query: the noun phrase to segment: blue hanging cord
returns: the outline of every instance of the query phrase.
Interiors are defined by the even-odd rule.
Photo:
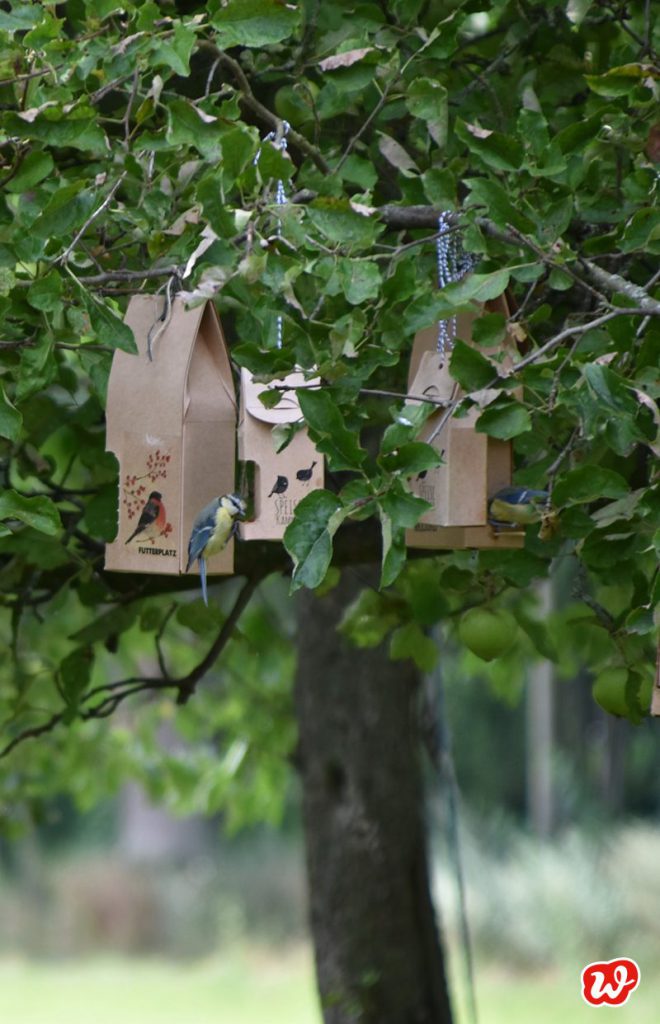
[[[472,254],[463,251],[456,231],[451,229],[449,211],[443,211],[438,218],[438,235],[436,244],[437,254],[437,265],[438,287],[441,289],[452,283],[459,281],[472,269],[476,261]],[[457,324],[457,318],[455,316],[438,322],[438,333],[437,350],[443,357],[452,349],[456,334]]]
[[[287,136],[290,130],[290,124],[284,119],[281,132],[272,131],[265,136],[261,144],[270,141],[284,154],[287,150]],[[275,201],[277,206],[284,206],[288,201],[284,183],[280,178],[276,185]],[[276,322],[276,347],[281,350],[283,342],[283,316],[278,314]],[[253,160],[255,167],[258,163],[261,155],[262,147],[260,146]],[[278,238],[282,238],[282,225],[279,217],[276,232]]]

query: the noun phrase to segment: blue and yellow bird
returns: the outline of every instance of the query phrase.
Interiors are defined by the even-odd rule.
[[[196,559],[199,564],[203,601],[208,605],[206,574],[206,559],[221,552],[226,546],[232,536],[237,534],[238,521],[246,515],[246,504],[239,495],[229,494],[214,499],[199,513],[194,521],[188,546],[188,560],[186,572],[190,570]]]
[[[500,490],[490,498],[488,505],[488,523],[498,529],[513,529],[543,520],[548,495],[547,491],[511,486]]]

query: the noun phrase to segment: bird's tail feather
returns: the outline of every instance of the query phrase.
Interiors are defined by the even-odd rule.
[[[206,606],[208,606],[207,586],[206,567],[206,558],[200,557],[199,561],[200,575],[203,599]]]

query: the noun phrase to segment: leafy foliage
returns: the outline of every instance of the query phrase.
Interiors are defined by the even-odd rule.
[[[319,586],[332,560],[335,534],[371,518],[382,536],[382,583],[394,587],[347,617],[346,628],[361,642],[392,635],[392,654],[431,663],[420,629],[499,593],[528,587],[559,559],[575,560],[582,618],[566,620],[561,638],[541,623],[527,631],[540,652],[575,644],[595,663],[650,664],[658,581],[658,362],[660,327],[657,101],[659,75],[657,14],[652,5],[498,0],[485,11],[469,0],[397,0],[390,4],[263,0],[163,4],[77,0],[58,6],[12,2],[0,13],[1,169],[0,306],[2,321],[0,401],[0,555],[3,567],[3,657],[0,722],[7,741],[50,711],[75,719],[110,650],[128,666],[163,627],[167,581],[115,580],[102,573],[102,543],[111,536],[117,466],[104,449],[103,406],[112,351],[134,345],[121,319],[129,291],[158,289],[177,271],[190,302],[213,296],[224,319],[236,362],[269,379],[296,367],[322,377],[322,390],[301,392],[302,413],[331,470],[332,488],[302,501],[285,542],[295,564],[293,585]],[[451,367],[466,390],[493,389],[477,429],[514,442],[518,483],[551,490],[559,528],[545,543],[530,526],[525,551],[441,555],[406,567],[403,537],[426,507],[408,493],[407,479],[434,464],[435,454],[415,438],[431,407],[401,402],[413,332],[459,309],[475,309],[507,287],[522,353],[514,378],[508,378],[484,352],[457,343]],[[466,281],[435,293],[434,217],[441,210],[451,210],[479,264]],[[474,338],[482,346],[496,344],[506,327],[500,314],[483,313]],[[288,152],[260,138],[281,128],[289,120]],[[282,208],[274,203],[274,183],[280,178],[292,201]],[[610,606],[611,587],[626,591],[625,607]],[[276,349],[276,318],[282,317],[284,347]],[[584,645],[589,628],[602,634],[599,644]]]

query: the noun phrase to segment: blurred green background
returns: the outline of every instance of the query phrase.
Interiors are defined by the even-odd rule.
[[[295,782],[291,780],[280,825],[227,829],[228,816],[177,813],[152,800],[141,783],[122,782],[116,795],[83,812],[68,796],[42,801],[38,813],[0,843],[0,1019],[30,1024],[76,1024],[92,1017],[97,1024],[205,1024],[219,1020],[240,1024],[312,1024],[319,1020],[306,922],[304,860]],[[463,660],[454,679],[449,660],[443,684],[445,718],[452,732],[455,766],[461,792],[460,855],[466,880],[468,915],[475,960],[476,992],[481,1024],[586,1021],[593,1010],[581,1001],[580,969],[594,959],[632,956],[641,964],[643,982],[616,1019],[643,1023],[658,1019],[654,992],[660,977],[660,831],[655,824],[658,801],[658,754],[652,721],[637,727],[607,718],[591,701],[588,680],[565,684],[529,674],[516,703],[508,707],[476,671],[467,677]],[[429,768],[428,785],[435,890],[444,925],[459,1021],[469,1021],[451,822],[444,790]],[[555,728],[541,742],[544,764],[540,764],[535,703],[545,688]],[[175,746],[166,717],[160,733],[164,746]]]

